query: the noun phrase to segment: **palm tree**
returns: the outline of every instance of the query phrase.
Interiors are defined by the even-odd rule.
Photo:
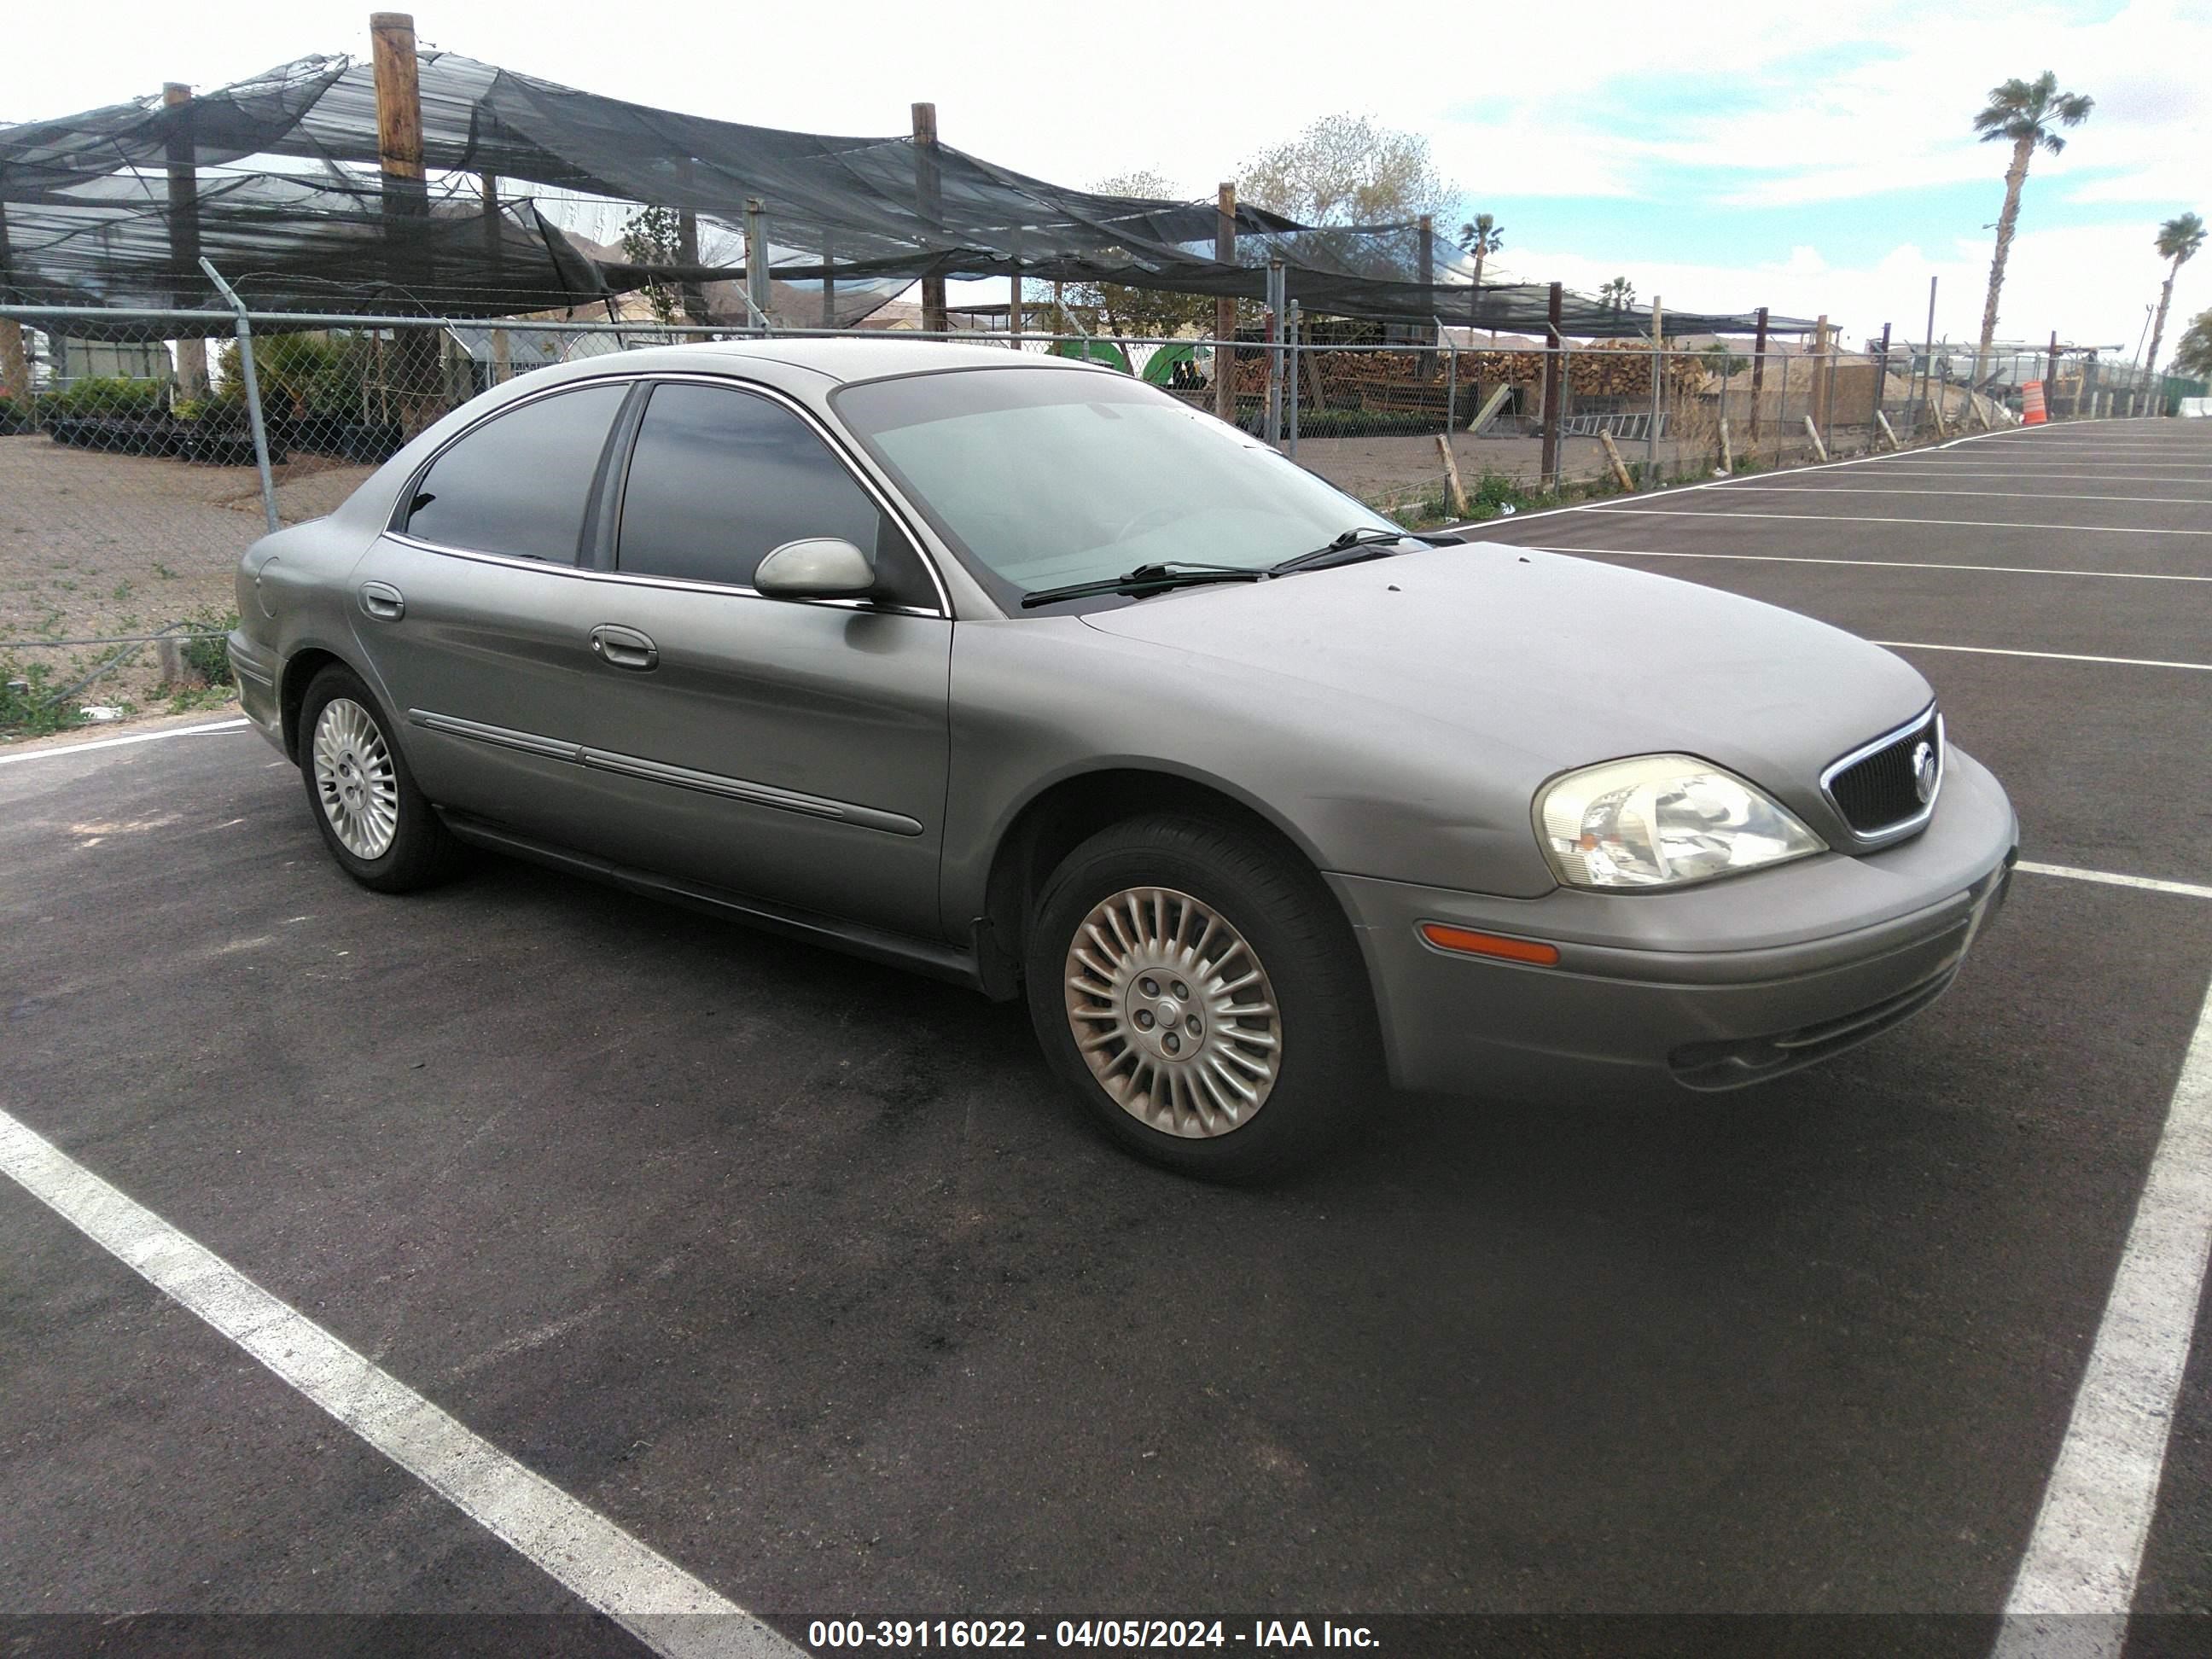
[[[2014,77],[1991,89],[1989,104],[1972,119],[1983,142],[2008,141],[2014,148],[2005,176],[2006,191],[1999,221],[1980,336],[1980,352],[1987,354],[1996,331],[2001,288],[2018,216],[2021,193],[2031,158],[2039,147],[2055,155],[2064,149],[2066,140],[2053,130],[2055,125],[2077,126],[2087,120],[2094,105],[2092,97],[2059,92],[2054,72],[2047,70],[2032,83]]]
[[[1632,283],[1624,276],[1619,276],[1601,285],[1600,297],[1609,311],[1618,313],[1627,311],[1635,303],[1635,290]]]
[[[1463,222],[1460,229],[1459,244],[1462,249],[1472,256],[1474,263],[1470,303],[1470,326],[1474,325],[1479,307],[1479,293],[1486,256],[1502,248],[1503,233],[1492,213],[1478,213],[1471,221]]]
[[[2162,286],[2148,356],[2144,361],[2145,378],[2154,381],[2154,369],[2160,349],[2178,268],[2197,254],[2206,240],[2206,228],[2201,216],[2191,211],[2163,222],[2154,245],[2160,257],[2169,261],[2169,270]]]

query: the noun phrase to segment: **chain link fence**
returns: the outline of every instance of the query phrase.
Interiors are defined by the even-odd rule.
[[[681,342],[757,337],[761,331],[643,322],[408,319],[2,307],[0,437],[0,729],[16,733],[155,708],[185,709],[228,698],[222,635],[232,623],[237,556],[267,528],[325,515],[415,434],[491,386],[549,364]],[[1982,360],[1941,347],[1854,353],[1723,341],[1539,344],[1396,328],[1394,338],[1327,338],[1290,310],[1280,330],[1265,324],[1235,342],[958,331],[958,341],[1102,362],[1237,424],[1369,503],[1415,526],[1925,442],[2036,418],[2088,419],[2152,412],[2152,399],[2130,371],[2027,351]]]

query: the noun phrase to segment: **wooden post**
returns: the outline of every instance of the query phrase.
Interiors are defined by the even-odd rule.
[[[1895,451],[1902,447],[1884,410],[1877,410],[1875,413],[1876,424],[1891,450]]]
[[[678,258],[682,264],[696,267],[700,262],[696,212],[689,209],[678,210]],[[686,278],[679,283],[680,307],[687,324],[703,326],[708,319],[702,285],[696,279]]]
[[[163,107],[181,112],[169,118],[166,138],[170,249],[173,274],[172,303],[181,308],[190,307],[204,289],[198,267],[200,247],[195,149],[191,128],[191,89],[187,84],[171,82],[162,86]],[[185,398],[201,398],[207,394],[209,379],[204,337],[180,337],[176,343],[179,392]]]
[[[1647,431],[1645,477],[1647,488],[1656,487],[1660,473],[1657,457],[1657,446],[1662,410],[1662,375],[1664,366],[1663,337],[1663,309],[1660,297],[1654,295],[1651,310],[1652,349],[1650,359],[1650,400]]]
[[[1563,342],[1560,329],[1563,314],[1563,284],[1555,282],[1549,286],[1547,306],[1548,337],[1543,367],[1543,400],[1540,468],[1540,482],[1556,489],[1559,471],[1560,409],[1564,378],[1562,357]]]
[[[490,379],[493,385],[501,385],[513,378],[511,348],[508,332],[504,327],[495,327],[490,333]]]
[[[821,327],[826,331],[836,328],[834,266],[834,249],[831,238],[825,231],[822,250]]]
[[[2051,418],[2057,419],[2056,395],[2058,383],[2059,349],[2057,334],[2054,330],[2050,337],[2045,375],[2045,404]]]
[[[1720,452],[1721,469],[1724,473],[1733,473],[1733,458],[1729,422],[1724,416],[1718,422],[1718,437]]]
[[[1236,301],[1232,295],[1217,298],[1215,319],[1214,411],[1219,419],[1233,422],[1236,417],[1234,387],[1234,353],[1231,346],[1236,332]],[[1224,266],[1234,264],[1237,233],[1237,186],[1232,180],[1218,185],[1215,260]]]
[[[1448,434],[1437,434],[1436,439],[1444,467],[1449,501],[1455,514],[1463,519],[1469,514],[1469,506]]]
[[[1833,366],[1828,343],[1828,324],[1826,315],[1821,314],[1816,320],[1812,377],[1808,392],[1808,423],[1819,424],[1814,418],[1823,414],[1826,403],[1826,395],[1832,384]],[[1822,459],[1826,459],[1823,449]]]
[[[413,18],[409,13],[378,12],[370,16],[380,170],[386,180],[387,202],[393,196],[392,180],[412,180],[419,184],[425,177],[418,70]]]
[[[1829,461],[1829,454],[1820,432],[1812,415],[1808,413],[1804,418],[1804,427],[1819,460],[1825,465]]]
[[[1442,434],[1436,434],[1436,452],[1444,458],[1444,487],[1451,496],[1451,512],[1467,519],[1467,485],[1460,482],[1460,457],[1451,454],[1451,439]]]
[[[1435,237],[1432,215],[1422,214],[1418,219],[1419,281],[1424,288],[1433,292],[1435,278]],[[1434,379],[1437,368],[1436,355],[1431,352],[1424,354],[1422,379]]]
[[[388,279],[401,293],[412,294],[421,286],[422,259],[417,237],[428,210],[423,159],[419,82],[413,18],[406,13],[373,12],[370,23]],[[402,430],[410,437],[436,419],[444,400],[438,372],[440,337],[424,329],[401,329],[395,333],[391,360],[398,386]]]
[[[1609,430],[1601,428],[1598,436],[1607,460],[1619,486],[1623,492],[1632,492],[1636,486],[1626,466],[1612,434]]]
[[[912,137],[917,150],[917,205],[925,237],[939,232],[942,220],[942,189],[939,162],[937,114],[933,102],[915,102],[911,106]],[[923,331],[941,333],[949,328],[945,276],[940,272],[921,277]]]
[[[752,309],[759,314],[753,320],[764,326],[772,320],[770,258],[764,204],[759,198],[748,198],[744,204],[744,228],[745,265],[745,288]],[[939,279],[939,306],[942,310],[942,283]]]
[[[1753,368],[1750,453],[1758,453],[1762,418],[1762,396],[1767,351],[1769,311],[1767,307],[1762,307],[1757,309],[1754,337],[1754,353]]]

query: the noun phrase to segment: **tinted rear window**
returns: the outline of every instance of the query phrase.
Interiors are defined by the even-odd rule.
[[[609,431],[629,388],[623,386],[598,386],[537,399],[489,419],[444,451],[419,483],[404,526],[411,534],[447,546],[568,563],[576,561],[586,509]]]

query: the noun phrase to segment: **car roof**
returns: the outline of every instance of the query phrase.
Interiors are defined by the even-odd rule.
[[[1005,344],[975,345],[927,339],[901,339],[878,332],[679,344],[622,354],[618,366],[623,371],[650,368],[659,360],[698,366],[702,359],[723,361],[733,368],[743,362],[772,363],[809,370],[842,383],[955,368],[1032,368],[1111,374],[1112,369],[1038,351],[1012,351]],[[601,371],[618,367],[606,357],[583,360]]]

